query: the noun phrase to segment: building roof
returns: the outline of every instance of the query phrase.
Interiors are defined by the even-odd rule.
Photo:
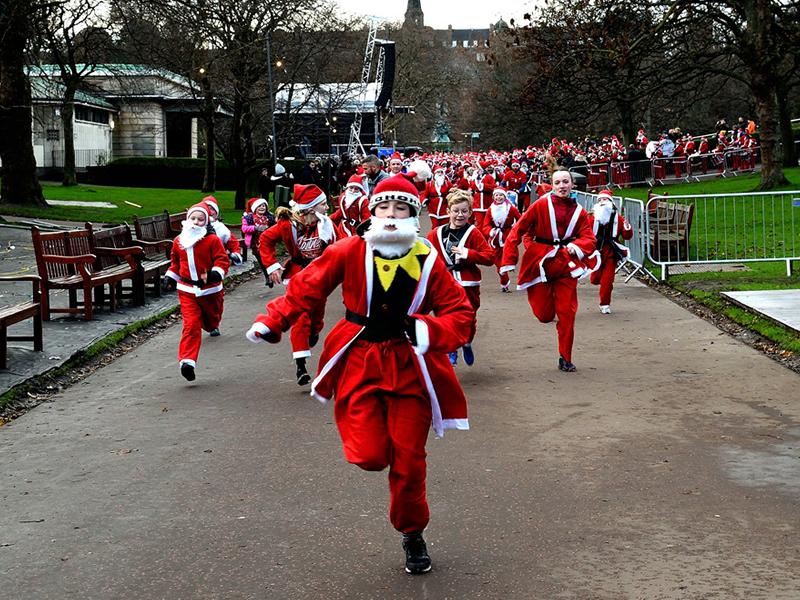
[[[141,64],[108,63],[96,65],[87,73],[87,77],[158,77],[172,82],[178,85],[189,88],[195,87],[189,79],[171,71],[164,69]],[[38,74],[49,77],[61,76],[58,65],[46,64],[29,67],[28,71],[31,76]],[[76,64],[77,70],[82,70],[87,66],[84,64]]]
[[[43,103],[60,102],[64,99],[65,86],[57,81],[43,77],[32,77],[30,80],[32,101],[35,103]],[[75,102],[116,112],[117,109],[112,104],[101,98],[86,93],[81,91],[75,91]]]

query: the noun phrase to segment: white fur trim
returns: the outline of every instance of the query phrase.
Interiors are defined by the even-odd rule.
[[[417,360],[422,373],[424,382],[430,398],[432,413],[432,427],[437,438],[441,438],[444,433],[444,429],[441,409],[432,380],[429,373],[425,357],[420,354],[414,354]]]
[[[248,340],[254,343],[261,343],[265,341],[261,336],[267,334],[271,331],[267,326],[259,322],[257,322],[252,324],[250,328],[245,335]]]
[[[293,210],[299,211],[302,210],[306,210],[312,208],[326,199],[324,192],[309,202],[305,204],[299,204],[293,200],[291,203]]]
[[[579,248],[576,244],[572,243],[568,243],[570,244],[567,244],[567,248],[572,248],[575,252],[575,256],[580,259],[584,259],[584,253],[581,248]]]
[[[196,367],[196,361],[191,359],[180,359],[179,362],[179,366],[184,366],[182,365],[187,364],[193,367]]]
[[[164,274],[168,277],[176,281],[180,281],[180,276],[170,269]]]
[[[217,266],[213,266],[215,267],[212,267],[212,271],[215,271],[219,273],[221,277],[225,278],[226,274],[225,270],[221,267]]]
[[[223,290],[223,283],[220,283],[211,287],[202,288],[197,286],[189,285],[178,280],[177,289],[186,293],[191,294],[197,297],[206,296],[219,292]]]
[[[501,267],[499,272],[501,275],[515,270],[517,268],[513,265],[506,265]]]
[[[415,331],[417,343],[413,350],[419,355],[424,354],[428,350],[430,343],[429,327],[422,319],[415,319]]]
[[[311,351],[309,350],[304,350],[300,351],[297,351],[292,353],[292,358],[294,359],[303,358],[307,358],[311,356]]]
[[[323,404],[327,404],[330,400],[330,398],[326,398],[323,396],[317,393],[316,391],[312,389],[310,393],[311,396],[316,399]]]
[[[458,282],[459,282],[462,287],[475,287],[480,286],[481,282],[479,281],[472,281],[460,279]]]
[[[268,267],[267,267],[266,271],[268,275],[270,275],[274,272],[282,268],[281,264],[276,262]]]
[[[468,419],[464,419],[444,419],[442,422],[444,429],[470,430]]]
[[[189,270],[190,274],[190,279],[194,280],[198,280],[199,278],[196,267],[194,256],[194,252],[193,247],[189,247],[191,248],[186,248],[187,260]]]

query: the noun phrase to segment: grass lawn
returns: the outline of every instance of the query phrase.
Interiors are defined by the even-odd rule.
[[[115,204],[116,208],[53,206],[46,208],[34,208],[0,205],[0,214],[36,218],[75,221],[81,224],[85,221],[115,223],[132,220],[133,215],[145,216],[159,213],[166,209],[171,213],[180,212],[199,201],[208,194],[193,190],[146,188],[136,188],[84,185],[64,187],[59,184],[50,182],[41,182],[45,198],[49,200],[108,202]],[[234,191],[219,191],[212,194],[218,199],[224,221],[235,224],[240,221],[241,211],[234,208]],[[140,205],[142,208],[126,204],[125,201]]]

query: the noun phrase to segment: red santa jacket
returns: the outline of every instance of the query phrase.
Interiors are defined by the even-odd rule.
[[[503,181],[507,189],[519,192],[527,183],[528,175],[524,172],[520,170],[515,171],[512,169],[508,169],[503,176]]]
[[[427,182],[425,189],[421,196],[421,200],[427,203],[428,211],[430,216],[442,219],[448,218],[447,212],[448,208],[447,201],[447,195],[452,187],[452,184],[446,178],[441,187],[437,186],[434,180]]]
[[[625,261],[629,255],[629,250],[621,241],[631,239],[633,235],[633,229],[629,223],[620,215],[615,211],[610,222],[610,231],[608,231],[606,240],[611,242]],[[617,254],[612,247],[607,243],[600,249],[602,261],[617,261]],[[595,218],[593,214],[589,214],[589,221],[598,244],[600,243],[598,232],[602,226]]]
[[[214,221],[212,225],[216,233],[226,250],[231,255],[236,255],[236,259],[240,261],[241,259],[241,246],[237,238],[233,236],[229,228],[219,221]]]
[[[577,203],[567,219],[557,222],[551,192],[541,197],[529,207],[513,228],[506,242],[502,260],[501,273],[514,269],[518,259],[518,248],[520,241],[524,241],[525,249],[518,277],[518,289],[523,289],[553,279],[565,277],[580,278],[600,267],[600,256],[595,247],[596,239],[592,231],[587,212]],[[569,254],[567,248],[573,248],[576,252],[575,256]]]
[[[432,410],[432,426],[437,436],[441,436],[446,428],[469,429],[466,399],[446,354],[466,343],[473,312],[464,291],[449,274],[435,249],[425,240],[419,239],[416,247],[427,253],[408,315],[416,321],[417,344],[414,349],[416,371],[430,398]],[[359,236],[352,236],[329,247],[320,258],[294,277],[285,295],[268,303],[265,314],[258,315],[254,327],[263,326],[262,332],[285,332],[300,315],[311,311],[341,284],[345,307],[353,313],[368,317],[374,281],[374,257],[372,247]],[[336,380],[347,375],[348,349],[363,330],[363,326],[342,318],[326,336],[311,394],[324,403],[333,397]]]
[[[519,210],[509,202],[505,202],[499,205],[493,202],[490,206],[483,223],[482,233],[491,248],[495,249],[504,247],[507,238],[512,228],[521,217]]]
[[[492,202],[492,193],[497,186],[495,178],[492,175],[486,174],[480,179],[475,182],[475,188],[477,192],[474,196],[473,210],[476,212],[486,212],[489,206]]]
[[[325,242],[319,235],[320,222],[305,228],[303,232],[299,232],[296,223],[289,219],[285,218],[278,220],[275,225],[264,231],[259,238],[259,251],[262,262],[269,274],[281,268],[285,269],[282,276],[283,281],[289,280],[312,261],[320,257],[325,249],[343,236],[336,226],[330,221],[330,225],[333,229],[333,235],[331,241]],[[290,257],[283,265],[276,258],[276,248],[279,241],[283,243]]]
[[[210,271],[217,271],[223,279],[230,266],[228,255],[219,237],[214,234],[207,234],[189,248],[184,248],[180,243],[180,236],[176,237],[172,244],[171,259],[171,265],[165,275],[176,281],[178,290],[196,296],[204,296],[220,292],[223,288],[222,281],[210,284],[205,283]]]
[[[346,205],[344,191],[339,197],[337,210],[330,216],[331,220],[339,227],[344,236],[350,236],[355,235],[358,225],[362,222],[370,218],[369,203],[368,197],[364,195],[352,202],[348,209]]]
[[[443,235],[445,226],[439,226],[429,232],[427,239],[431,242],[441,258],[457,282],[464,287],[479,286],[481,281],[481,272],[478,265],[493,265],[493,254],[494,254],[481,233],[475,225],[467,224],[466,229],[457,246],[468,249],[467,258],[455,263],[445,249],[445,242]]]

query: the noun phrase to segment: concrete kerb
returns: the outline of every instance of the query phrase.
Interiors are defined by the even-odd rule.
[[[48,397],[81,380],[93,370],[93,366],[107,363],[128,352],[132,345],[125,343],[134,340],[134,345],[138,345],[162,330],[161,324],[180,311],[177,294],[170,294],[166,303],[152,303],[143,308],[148,314],[129,323],[123,324],[98,338],[90,338],[76,347],[66,358],[58,357],[59,361],[51,367],[31,374],[15,381],[5,389],[0,389],[0,426],[26,412],[40,403],[47,401]],[[255,264],[249,263],[231,273],[225,280],[226,292],[232,291],[240,284],[251,279],[258,271]],[[82,367],[91,367],[76,376],[72,372]],[[133,336],[146,330],[144,335]],[[75,321],[80,326],[86,323]]]

